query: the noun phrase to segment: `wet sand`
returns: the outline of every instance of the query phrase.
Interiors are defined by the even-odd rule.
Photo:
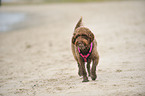
[[[29,15],[28,22],[25,24],[33,23],[31,26],[12,31],[5,33],[0,33],[0,96],[145,96],[145,81],[145,28],[145,1],[123,1],[117,2],[113,1],[111,2],[85,3],[61,4],[36,5],[6,6],[2,6],[0,9],[1,12],[20,12],[25,13]],[[95,81],[93,81],[89,78],[90,81],[86,83],[82,83],[82,79],[78,76],[77,72],[78,70],[76,62],[73,57],[71,50],[71,39],[75,25],[81,16],[83,16],[84,25],[90,28],[95,35],[95,37],[98,43],[98,51],[100,56],[100,60],[99,64],[97,68],[98,79]]]

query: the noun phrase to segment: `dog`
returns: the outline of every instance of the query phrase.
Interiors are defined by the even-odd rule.
[[[83,26],[82,21],[82,16],[76,25],[76,27],[75,27],[73,35],[71,44],[72,52],[74,57],[77,62],[79,70],[78,69],[78,74],[79,76],[83,76],[83,81],[81,82],[87,82],[89,81],[88,78],[85,66],[85,62],[87,62],[87,67],[88,75],[92,77],[91,78],[92,80],[96,80],[97,77],[96,72],[96,68],[98,64],[99,60],[99,55],[97,49],[97,43],[95,39],[94,34],[87,28]],[[92,61],[92,67],[90,71],[90,64]]]

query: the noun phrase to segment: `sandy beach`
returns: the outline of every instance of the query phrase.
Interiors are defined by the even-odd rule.
[[[0,32],[0,96],[145,96],[145,1],[135,0],[137,1],[119,1],[84,3],[69,3],[34,5],[6,6],[1,6],[0,12],[15,13],[22,13],[26,14],[26,20],[14,26],[22,26],[18,29],[12,30],[8,32]],[[91,30],[95,35],[95,37],[98,43],[98,50],[100,57],[99,66],[98,64],[97,71],[98,77],[96,81],[92,81],[90,77],[88,83],[82,83],[82,79],[78,75],[78,69],[77,64],[73,57],[71,50],[71,39],[75,25],[82,15],[84,24],[84,25],[91,29]]]

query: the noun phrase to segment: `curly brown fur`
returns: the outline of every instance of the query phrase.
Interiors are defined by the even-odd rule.
[[[97,43],[95,39],[94,38],[94,34],[87,28],[83,26],[82,21],[82,17],[77,24],[75,28],[74,33],[72,39],[71,48],[72,46],[72,52],[74,57],[77,62],[79,69],[78,74],[80,75],[78,76],[83,76],[83,81],[81,82],[87,82],[89,81],[87,75],[86,69],[85,67],[85,63],[83,59],[80,55],[78,50],[78,46],[79,48],[83,54],[87,54],[90,48],[92,42],[93,44],[92,53],[90,55],[87,60],[87,67],[88,75],[91,76],[92,80],[96,80],[97,77],[96,72],[96,68],[98,64],[99,60],[99,56],[97,50]],[[91,70],[90,69],[90,63],[93,62]]]

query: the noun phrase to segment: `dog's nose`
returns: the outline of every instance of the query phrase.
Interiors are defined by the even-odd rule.
[[[82,44],[82,42],[78,42],[78,46],[80,44]]]
[[[85,48],[84,44],[80,43],[79,45],[78,43],[79,48],[81,49],[85,49]]]
[[[81,43],[77,44],[81,47],[85,46]]]

